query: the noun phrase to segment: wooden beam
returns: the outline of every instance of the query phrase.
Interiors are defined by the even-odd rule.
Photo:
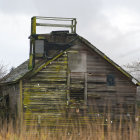
[[[53,24],[41,23],[36,23],[36,26],[42,26],[55,27],[64,27],[69,28],[73,27],[73,25],[63,24]]]
[[[37,34],[36,33],[36,17],[33,17],[31,20],[31,35]]]

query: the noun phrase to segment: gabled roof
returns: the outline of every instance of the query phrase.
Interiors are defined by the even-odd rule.
[[[79,35],[79,39],[89,47],[95,51],[97,53],[104,59],[117,69],[124,75],[130,79],[134,84],[139,85],[140,85],[140,82],[135,78],[127,72],[121,67],[108,57],[102,52],[93,45],[88,41],[84,38],[80,36]]]
[[[48,65],[53,61],[55,60],[62,55],[64,55],[62,54],[68,50],[68,49],[61,52],[56,56],[50,60],[46,60],[40,65],[39,65],[32,70],[29,70],[28,68],[28,64],[29,60],[26,61],[16,68],[2,79],[0,82],[1,86],[3,84],[11,84],[16,82],[22,78],[26,77],[27,76],[32,76],[41,70]],[[132,76],[117,64],[108,57],[93,45],[88,41],[82,37],[77,35],[77,39],[78,39],[83,43],[89,47],[98,54],[104,59],[108,62],[114,67],[118,70],[124,75],[130,79],[135,85],[140,85],[139,81]]]

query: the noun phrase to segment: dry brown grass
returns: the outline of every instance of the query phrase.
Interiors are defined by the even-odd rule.
[[[110,119],[109,114],[107,118],[98,119],[98,118],[93,121],[89,121],[86,125],[81,125],[81,123],[77,122],[72,122],[74,123],[70,126],[65,126],[65,127],[52,129],[48,127],[43,128],[33,127],[28,128],[28,131],[23,125],[21,129],[20,128],[19,122],[18,120],[15,124],[12,120],[8,123],[6,120],[3,124],[1,122],[0,136],[0,140],[139,140],[138,135],[138,122],[136,123],[130,120],[123,120],[120,116],[120,120],[118,121],[113,120],[113,121]],[[87,122],[87,117],[86,120]]]

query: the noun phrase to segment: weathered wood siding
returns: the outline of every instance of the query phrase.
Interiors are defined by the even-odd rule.
[[[66,103],[67,97],[67,54],[65,54],[53,62],[43,69],[30,79],[23,81],[23,98],[24,116],[24,120],[25,120],[27,124],[31,123],[37,123],[41,125],[41,126],[48,125],[53,125],[55,124],[57,119],[63,120],[62,119],[65,114]]]
[[[92,50],[92,49],[85,45],[79,42],[80,45],[71,48],[70,52],[77,52],[77,56],[80,54],[84,56],[84,60],[81,59],[81,61],[85,61],[86,62],[80,62],[84,65],[84,72],[83,70],[85,76],[82,77],[77,81],[81,81],[83,77],[85,77],[84,78],[83,82],[86,83],[82,85],[84,85],[84,93],[85,99],[87,98],[86,104],[89,106],[96,105],[99,107],[103,108],[104,107],[108,104],[112,107],[114,111],[120,111],[121,106],[127,110],[124,110],[129,112],[127,113],[134,113],[136,100],[136,87],[129,78],[128,78],[115,68],[101,56]],[[115,84],[113,85],[108,85],[107,80],[107,76],[109,75],[113,75]],[[75,73],[75,77],[82,73],[80,71],[79,69],[79,74]],[[74,65],[80,68],[82,66]],[[79,68],[74,68],[77,69]]]
[[[47,66],[40,71],[30,79],[23,80],[23,103],[24,119],[27,124],[36,123],[42,126],[50,125],[51,126],[55,126],[58,119],[64,123],[63,120],[64,116],[69,115],[71,116],[75,113],[82,114],[83,110],[84,111],[91,115],[95,112],[90,112],[88,108],[96,106],[103,110],[109,104],[114,112],[120,112],[120,107],[126,108],[125,113],[134,113],[135,108],[136,94],[136,86],[125,76],[119,71],[115,68],[101,56],[95,52],[90,48],[81,42],[76,41],[78,43],[69,49],[69,50],[56,60],[52,62]],[[113,85],[108,85],[108,75],[113,77]]]

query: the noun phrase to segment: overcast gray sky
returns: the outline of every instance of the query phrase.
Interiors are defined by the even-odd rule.
[[[9,66],[9,67],[13,66],[16,67],[28,58],[29,54],[29,41],[28,37],[30,34],[30,20],[32,16],[42,16],[51,17],[55,16],[62,17],[76,17],[78,22],[77,27],[77,33],[90,41],[90,42],[107,55],[113,60],[120,65],[140,60],[140,42],[139,44],[140,36],[140,0],[0,0],[0,61]]]

